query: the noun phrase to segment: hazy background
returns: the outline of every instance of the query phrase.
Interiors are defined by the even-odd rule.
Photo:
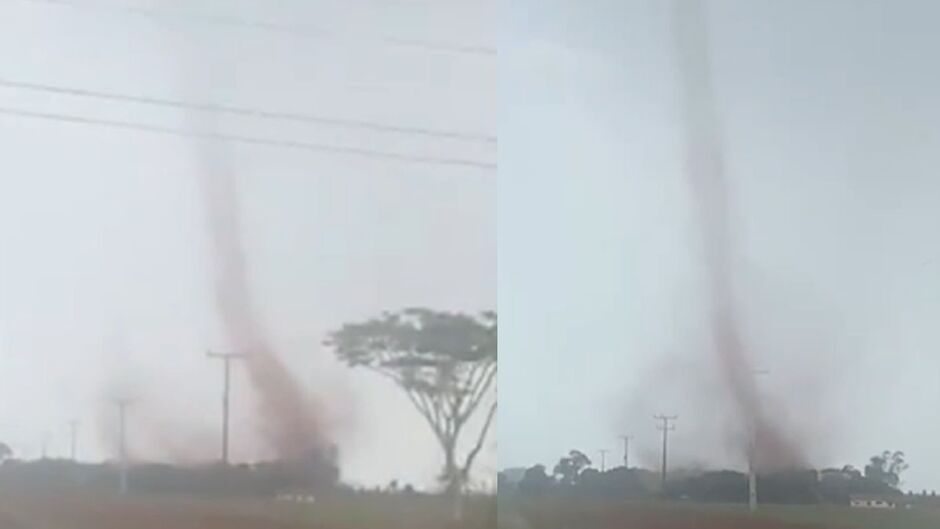
[[[194,139],[0,115],[0,437],[21,457],[38,457],[45,436],[49,456],[67,456],[69,420],[80,421],[79,458],[95,460],[113,456],[106,426],[116,412],[104,400],[114,393],[131,392],[138,400],[129,417],[130,449],[140,457],[178,460],[218,456],[222,366],[204,357],[205,349],[226,349],[214,308],[207,237],[200,197]],[[413,164],[269,147],[233,145],[253,289],[277,350],[311,388],[331,403],[345,479],[357,484],[385,484],[394,479],[429,487],[440,467],[437,444],[402,392],[374,375],[341,367],[320,344],[329,329],[405,306],[474,311],[495,307],[495,171],[476,168]],[[0,79],[174,99],[189,99],[187,73],[200,62],[232,64],[230,76],[218,82],[219,104],[495,135],[496,55],[395,45],[383,37],[494,48],[495,14],[493,2],[452,1],[178,2],[4,0],[0,2]],[[218,127],[229,133],[420,155],[495,161],[495,145],[223,116]],[[0,86],[0,108],[129,121],[174,128],[187,126],[183,111],[39,93]],[[233,380],[232,459],[238,461],[262,457],[252,424],[254,407],[247,382],[238,370]],[[228,26],[228,17],[301,29],[295,32]],[[478,464],[482,480],[495,470],[495,438]],[[124,8],[159,8],[154,17]]]
[[[736,214],[736,288],[745,313],[744,333],[758,365],[772,372],[759,383],[784,423],[802,438],[814,465],[861,465],[881,449],[905,450],[912,468],[902,477],[904,488],[940,488],[940,424],[937,419],[940,330],[934,321],[940,306],[940,249],[935,242],[940,216],[939,76],[932,67],[940,50],[934,24],[940,9],[934,2],[725,0],[708,2],[714,80],[724,136],[726,166]],[[500,37],[499,307],[502,315],[499,436],[500,468],[553,463],[571,447],[597,458],[597,449],[609,449],[608,462],[621,460],[620,434],[634,435],[633,462],[657,469],[660,439],[651,416],[660,413],[680,415],[669,453],[676,466],[743,467],[743,459],[729,445],[727,430],[735,422],[713,367],[703,303],[703,265],[684,172],[677,72],[669,2],[596,0],[502,3]]]

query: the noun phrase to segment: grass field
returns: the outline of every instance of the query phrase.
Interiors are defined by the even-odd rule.
[[[661,502],[620,502],[552,499],[548,500],[511,502],[501,501],[499,509],[499,529],[936,529],[940,528],[940,513],[920,511],[876,511],[834,506],[764,506],[757,515],[749,515],[742,506],[713,505]]]
[[[449,523],[450,503],[440,498],[423,497],[363,495],[326,499],[310,505],[282,504],[269,501],[234,501],[136,497],[123,498],[114,496],[79,494],[21,494],[1,493],[0,498],[0,529],[446,529],[483,529],[496,527],[495,500],[475,499],[467,507],[465,521],[457,526]]]

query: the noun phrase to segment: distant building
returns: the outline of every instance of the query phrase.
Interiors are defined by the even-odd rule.
[[[275,499],[280,502],[305,503],[315,503],[315,496],[313,492],[309,490],[297,489],[289,489],[287,490],[283,490],[277,493]]]
[[[896,509],[899,507],[909,507],[909,503],[902,496],[892,495],[870,494],[857,494],[850,496],[850,506],[854,508],[885,509]]]

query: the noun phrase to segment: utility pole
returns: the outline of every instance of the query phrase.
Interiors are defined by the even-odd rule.
[[[653,418],[662,423],[656,428],[663,432],[662,437],[662,459],[661,484],[662,492],[664,493],[666,489],[667,465],[668,433],[675,430],[675,425],[669,423],[677,420],[679,416],[672,416],[658,415]]]
[[[234,360],[242,359],[247,355],[238,353],[215,353],[211,351],[207,351],[207,357],[222,360],[224,377],[223,385],[222,434],[221,438],[222,446],[222,453],[221,458],[223,465],[227,465],[229,461],[229,410],[231,361]]]
[[[759,436],[759,422],[760,417],[753,417],[752,420],[749,443],[748,458],[748,502],[749,510],[752,514],[757,511],[758,503],[757,482],[756,455]],[[768,375],[770,371],[759,369],[752,369],[752,374],[755,378],[755,393],[757,389],[756,377]]]
[[[624,445],[623,452],[623,463],[625,469],[629,469],[629,443],[632,438],[632,436],[627,435],[623,435],[619,437],[623,440]]]
[[[606,449],[601,449],[600,448],[599,453],[601,457],[601,468],[600,470],[603,474],[606,470],[606,454],[610,451]]]
[[[49,432],[43,432],[41,439],[41,457],[40,455],[41,460],[46,460],[48,457],[48,452]]]
[[[126,438],[126,409],[130,404],[130,400],[125,398],[116,398],[113,403],[118,407],[119,430],[119,451],[120,465],[119,490],[122,495],[127,494],[128,488],[128,468]]]
[[[70,458],[73,462],[77,462],[77,442],[78,422],[74,420],[69,422],[70,430]]]

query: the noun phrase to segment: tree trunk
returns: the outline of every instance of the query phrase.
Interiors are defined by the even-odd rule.
[[[463,483],[461,470],[456,462],[456,439],[451,439],[444,443],[445,457],[445,474],[447,481],[446,488],[446,492],[452,501],[452,510],[451,514],[453,522],[460,522],[463,518],[463,499],[462,495]]]
[[[452,508],[452,521],[457,524],[463,521],[464,500],[461,488],[458,485],[452,499],[453,503]]]

